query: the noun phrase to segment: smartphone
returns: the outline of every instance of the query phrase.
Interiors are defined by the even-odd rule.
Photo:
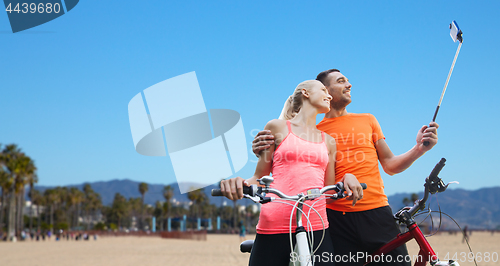
[[[458,41],[462,42],[462,32],[458,26],[459,25],[455,22],[457,21],[452,21],[452,22],[450,25],[450,35],[454,42]]]

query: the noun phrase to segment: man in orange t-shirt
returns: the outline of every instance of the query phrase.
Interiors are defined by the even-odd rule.
[[[337,265],[362,265],[363,261],[357,261],[358,252],[369,254],[387,242],[396,237],[399,231],[392,216],[392,211],[389,206],[387,197],[384,192],[384,187],[378,166],[378,160],[387,174],[391,175],[399,173],[405,170],[417,159],[437,144],[437,132],[438,124],[434,122],[422,127],[418,132],[415,146],[406,153],[395,156],[388,146],[379,124],[375,117],[370,114],[355,114],[346,112],[346,107],[351,101],[350,91],[352,87],[347,78],[336,69],[331,69],[320,73],[317,77],[327,88],[332,97],[331,104],[331,109],[317,126],[319,130],[323,131],[334,137],[337,143],[336,178],[337,183],[347,172],[355,175],[360,183],[367,183],[367,189],[359,195],[359,187],[346,185],[352,192],[353,200],[364,198],[355,205],[345,200],[333,201],[326,206],[335,255],[341,260],[336,260]],[[386,255],[384,264],[399,265],[411,265],[406,261],[408,254],[405,244]],[[265,131],[261,131],[254,140],[253,151],[257,154],[262,150],[268,148],[273,141],[271,136]],[[387,263],[389,255],[393,263]],[[422,143],[429,142],[427,146]]]

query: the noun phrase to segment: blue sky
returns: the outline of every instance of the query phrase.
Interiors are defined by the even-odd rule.
[[[270,120],[278,116],[284,101],[301,81],[314,78],[319,72],[331,68],[339,68],[351,81],[353,102],[348,108],[349,112],[374,114],[380,122],[387,142],[395,154],[403,153],[414,145],[417,130],[431,120],[458,44],[450,40],[448,24],[455,19],[464,32],[464,42],[437,120],[440,125],[438,145],[420,159],[407,171],[392,177],[383,174],[387,194],[420,191],[425,177],[442,156],[449,160],[441,175],[447,181],[457,180],[461,184],[455,188],[473,189],[500,185],[496,165],[498,142],[499,89],[495,78],[500,60],[497,17],[500,1],[481,1],[473,4],[467,1],[218,1],[124,1],[119,3],[104,1],[82,1],[66,15],[35,28],[12,34],[6,12],[0,12],[0,92],[0,144],[16,143],[35,160],[41,185],[62,185],[125,178],[152,183],[170,183],[176,180],[169,158],[142,156],[135,152],[128,120],[127,105],[134,95],[159,82],[195,70],[208,109],[222,108],[236,110],[241,114],[249,149],[254,134]],[[255,168],[255,157],[251,153],[247,164],[237,175],[250,178]]]

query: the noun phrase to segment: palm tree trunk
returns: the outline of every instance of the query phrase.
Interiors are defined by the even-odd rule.
[[[91,215],[90,209],[87,209],[85,212],[85,216],[86,230],[90,230],[89,229],[91,218],[90,214]]]
[[[50,216],[50,231],[52,235],[53,232],[53,218],[54,208],[54,204],[51,205]]]
[[[4,189],[2,188],[1,200],[0,211],[0,232],[3,232],[4,216],[4,212],[6,204],[5,193]]]
[[[72,213],[72,220],[73,228],[75,228],[75,230],[78,225],[77,216],[78,216],[77,213],[78,212],[77,209],[77,205],[75,205]]]
[[[30,233],[32,231],[33,219],[33,212],[34,214],[33,208],[33,204],[31,204],[30,207],[30,214],[28,215],[30,215],[29,219],[30,217],[29,222],[29,229]]]
[[[29,225],[29,229],[30,233],[32,232],[33,218],[34,211],[33,210],[33,184],[31,184],[30,187],[30,203],[31,201],[30,208],[30,212],[29,214],[30,218]]]
[[[24,186],[23,186],[20,192],[19,199],[18,219],[18,228],[17,233],[20,233],[24,228],[24,214],[25,196],[25,190]]]
[[[75,222],[77,228],[79,225],[79,217],[80,203],[78,203],[76,207],[76,213]]]
[[[13,238],[15,234],[15,208],[16,200],[15,196],[14,189],[12,188],[9,194],[8,216],[7,219],[7,235],[9,240],[12,240],[12,236]]]
[[[14,227],[15,235],[18,236],[19,228],[19,207],[20,201],[19,194],[16,193],[15,196],[15,200],[14,217]]]
[[[141,222],[140,227],[143,231],[144,229],[144,194],[142,195],[141,210],[141,220],[140,224]]]
[[[37,229],[37,233],[41,228],[41,215],[40,208],[40,204],[37,204],[37,212],[38,218]]]
[[[237,206],[237,201],[235,200],[233,200],[234,205],[233,214],[233,228],[234,230],[237,226],[237,217],[238,213]]]

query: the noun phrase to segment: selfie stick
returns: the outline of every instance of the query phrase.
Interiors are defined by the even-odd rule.
[[[445,84],[439,102],[435,111],[434,118],[433,116],[432,122],[435,122],[438,112],[448,85],[452,72],[462,45],[463,41],[462,35],[462,31],[460,30],[456,21],[452,21],[450,25],[450,35],[454,42],[459,41],[459,45],[457,49],[456,53]],[[429,145],[429,141],[425,141],[423,146],[425,146]]]

